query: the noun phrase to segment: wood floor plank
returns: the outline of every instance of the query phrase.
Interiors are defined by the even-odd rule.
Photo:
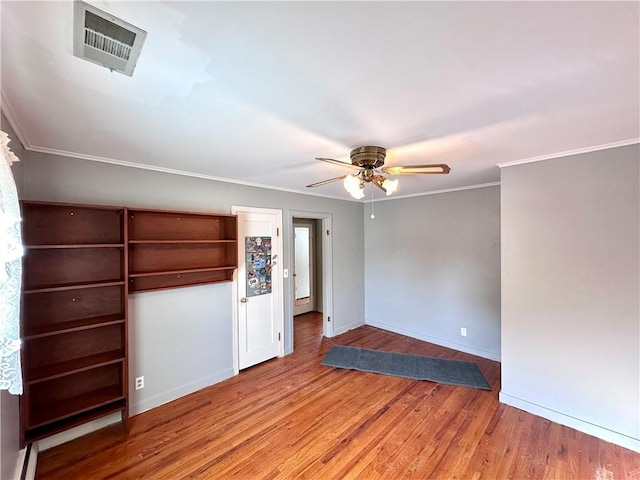
[[[249,368],[236,377],[131,418],[128,436],[119,425],[110,427],[41,453],[36,479],[237,479],[241,480],[306,479],[523,479],[640,480],[640,455],[498,402],[501,369],[498,363],[371,327],[362,327],[331,339],[322,338],[322,316],[313,312],[295,318],[295,353]],[[475,361],[492,387],[491,392],[320,366],[322,358],[334,344]]]

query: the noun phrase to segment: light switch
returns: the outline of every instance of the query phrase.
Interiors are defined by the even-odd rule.
[[[284,278],[288,278],[289,274],[288,273],[288,269],[283,269],[283,276]]]

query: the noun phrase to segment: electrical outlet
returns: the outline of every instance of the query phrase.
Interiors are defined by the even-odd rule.
[[[461,336],[462,336],[466,337],[467,335],[467,328],[463,327],[461,327],[460,332]]]
[[[135,390],[139,390],[144,388],[144,376],[140,376],[135,378]]]

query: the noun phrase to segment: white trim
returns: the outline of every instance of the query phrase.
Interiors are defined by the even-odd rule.
[[[635,138],[626,140],[599,145],[581,148],[562,152],[533,157],[529,158],[506,162],[498,163],[497,166],[501,168],[547,160],[598,151],[632,145],[640,143],[640,138]]]
[[[190,394],[228,379],[234,375],[232,369],[224,369],[193,381],[183,384],[147,398],[140,402],[129,404],[129,412],[130,416],[136,415]]]
[[[0,91],[0,109],[5,115],[9,123],[16,134],[20,142],[25,150],[31,150],[31,145],[23,132],[14,114],[10,104],[6,98],[3,91]]]
[[[482,188],[491,187],[500,185],[500,181],[481,184],[467,186],[444,189],[426,192],[398,196],[384,197],[379,199],[364,201],[365,204],[385,201],[389,201],[401,199],[417,197],[461,191]]]
[[[281,209],[273,209],[256,207],[231,205],[231,213],[236,216],[240,212],[246,213],[271,214],[276,215],[276,226],[279,230],[280,234],[276,238],[276,242],[280,257],[278,263],[284,267],[284,256],[283,239],[284,235],[283,226],[283,215]],[[234,275],[234,288],[232,288],[232,300],[234,305],[233,312],[233,375],[239,375],[239,319],[238,308],[239,298],[237,285],[238,284],[237,269]],[[286,337],[285,325],[284,279],[281,274],[277,276],[279,284],[279,298],[275,300],[280,302],[280,323],[279,328],[282,333],[280,341],[278,356],[285,356],[285,335]],[[238,248],[244,248],[240,241]],[[274,277],[272,277],[272,282],[274,281]]]
[[[122,414],[117,412],[77,426],[54,435],[45,438],[37,442],[39,451],[44,451],[72,440],[101,429],[107,426],[122,422]]]
[[[591,423],[536,404],[505,393],[501,391],[499,395],[500,402],[517,408],[552,421],[599,438],[634,451],[640,453],[640,440],[608,429]]]
[[[316,262],[316,258],[318,246],[314,244],[317,237],[316,224],[312,221],[305,221],[308,219],[302,219],[293,222],[290,234],[293,237],[290,268],[293,272],[291,276],[293,277],[291,281],[293,294],[292,301],[293,316],[311,312],[316,310],[316,304],[317,300],[315,295],[316,283],[315,277],[317,273]],[[296,250],[295,246],[296,232],[296,228],[303,228],[307,230],[308,234],[308,245],[309,253],[308,257],[309,263],[309,291],[308,300],[306,303],[298,305],[296,295],[296,288],[295,288],[297,276],[296,267]]]
[[[365,324],[396,333],[400,334],[431,343],[484,358],[499,362],[501,361],[499,353],[488,351],[471,346],[453,342],[437,337],[430,336],[414,330],[406,329],[393,325],[389,325],[382,322],[371,321],[365,318]]]
[[[333,269],[332,271],[333,259],[332,240],[333,236],[332,223],[332,213],[327,213],[290,210],[288,213],[288,224],[291,229],[294,217],[301,218],[322,220],[322,243],[321,250],[322,254],[323,302],[322,310],[323,314],[323,336],[330,338],[336,335],[334,327],[335,321],[333,314],[333,298],[332,291]],[[291,309],[287,318],[287,334],[291,336],[291,351],[293,351],[293,309]],[[287,251],[287,257],[292,260],[293,248],[289,240]],[[290,296],[287,301],[291,306],[293,303],[293,289],[289,288]],[[290,286],[293,281],[291,274],[290,276]],[[325,233],[329,231],[329,236]]]
[[[24,448],[19,451],[13,477],[11,478],[29,480],[35,480],[39,450],[39,446],[38,442],[32,442],[28,458],[26,458],[28,447]],[[27,463],[25,464],[25,459]]]

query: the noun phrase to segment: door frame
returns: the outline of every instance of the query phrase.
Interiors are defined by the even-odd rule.
[[[296,255],[296,240],[295,229],[300,227],[308,229],[309,237],[309,300],[309,304],[305,304],[304,309],[311,311],[317,310],[317,298],[315,290],[317,288],[315,276],[316,274],[316,242],[317,234],[316,221],[313,219],[301,219],[296,217],[293,224],[292,229],[294,236],[292,244],[292,271],[293,279],[292,283],[293,287],[293,316],[300,314],[296,304],[297,300],[296,295],[296,282],[298,278]]]
[[[290,210],[287,217],[287,226],[289,231],[285,238],[285,250],[291,268],[293,264],[293,228],[294,218],[322,220],[322,243],[316,246],[321,249],[322,259],[322,290],[323,336],[328,337],[334,337],[334,332],[332,282],[333,275],[332,268],[333,263],[332,240],[333,233],[332,226],[332,214],[330,213]],[[292,353],[294,348],[293,341],[293,304],[295,300],[293,280],[293,275],[289,275],[288,284],[285,313],[285,339],[286,343],[285,350],[287,354]]]
[[[283,272],[285,253],[283,246],[283,217],[281,209],[272,209],[256,207],[231,205],[231,213],[238,216],[238,212],[249,213],[276,214],[276,225],[278,233],[275,240],[279,252],[279,257],[274,260],[281,268],[277,271],[278,275],[272,276],[272,282],[280,282],[279,295],[275,301],[280,303],[282,313],[279,328],[283,333],[283,337],[280,342],[278,357],[282,357],[285,353],[284,348],[286,336],[285,323],[286,312],[284,298],[284,289]],[[234,272],[232,285],[233,319],[233,375],[239,375],[239,314],[238,305],[239,301],[237,281],[238,283],[238,268]],[[238,239],[238,249],[244,248],[244,239]]]

